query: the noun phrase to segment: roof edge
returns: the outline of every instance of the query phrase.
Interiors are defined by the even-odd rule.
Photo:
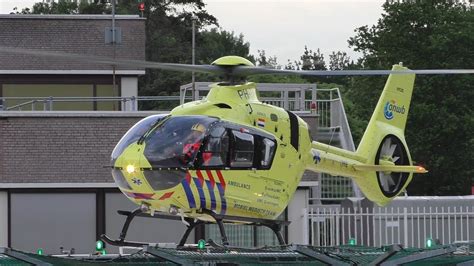
[[[69,19],[84,20],[111,20],[113,16],[108,14],[104,15],[84,14],[65,15],[33,14],[0,14],[0,19],[38,19],[65,20]],[[146,18],[141,17],[138,15],[115,15],[115,20],[145,20]]]

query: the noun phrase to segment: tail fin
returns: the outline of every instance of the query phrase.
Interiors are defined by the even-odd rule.
[[[394,166],[399,165],[412,165],[411,159],[405,139],[404,133],[412,95],[415,77],[415,74],[407,73],[393,73],[389,77],[365,132],[355,154],[365,159],[365,164],[370,165],[381,165],[388,169],[391,169],[390,165]],[[382,193],[387,199],[398,195],[408,184],[412,177],[412,172],[371,171],[367,177],[370,178],[376,177],[378,182],[379,189],[371,187],[370,183],[360,182],[359,186],[366,196],[370,198],[372,196],[377,197]],[[408,69],[400,65],[394,65],[392,69],[394,71]],[[377,202],[383,204],[386,202]]]
[[[367,128],[357,149],[357,153],[363,157],[370,158],[373,151],[374,144],[378,144],[382,138],[389,133],[396,135],[399,139],[404,139],[404,133],[412,95],[414,84],[415,74],[391,74],[388,79]],[[392,70],[408,70],[407,68],[399,65],[394,65]]]

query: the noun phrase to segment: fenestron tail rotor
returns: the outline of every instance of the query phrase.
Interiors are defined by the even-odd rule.
[[[199,65],[155,62],[138,60],[118,59],[93,55],[75,54],[46,50],[17,48],[15,47],[6,47],[0,46],[0,53],[11,53],[50,58],[60,58],[68,60],[86,62],[109,65],[166,70],[185,72],[192,72],[211,73],[223,76],[227,79],[240,78],[252,75],[290,75],[313,76],[369,76],[378,75],[401,74],[435,75],[458,74],[474,74],[474,69],[433,69],[411,70],[338,70],[334,71],[328,70],[293,70],[273,69],[258,67],[254,66],[249,60],[238,56],[228,56],[220,58],[215,61],[210,65]]]
[[[375,165],[395,165],[397,166],[410,165],[410,161],[405,147],[401,141],[397,137],[393,135],[387,135],[383,140],[376,155],[375,160]],[[388,197],[392,197],[398,194],[401,189],[408,178],[409,174],[408,172],[377,171],[377,177],[379,185],[383,193]]]

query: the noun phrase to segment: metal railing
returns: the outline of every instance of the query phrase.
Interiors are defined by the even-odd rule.
[[[330,136],[330,141],[338,143],[341,148],[355,152],[355,146],[353,141],[351,132],[345,111],[340,91],[337,87],[332,89],[323,89],[317,90],[316,100],[318,119],[318,133],[327,132]],[[347,197],[360,197],[361,193],[359,189],[353,181],[349,177],[335,176],[321,173],[319,179],[320,185],[310,198],[310,202],[328,202],[339,201]]]
[[[292,111],[310,111],[310,102],[316,102],[317,84],[293,84],[271,83],[256,83],[259,94],[260,101]],[[210,82],[195,82],[195,92],[194,99],[201,99],[206,96],[210,89],[209,85],[213,83]],[[192,95],[187,95],[192,93],[193,84],[189,83],[180,87],[180,92],[181,104],[185,102],[185,98],[184,97],[192,99]]]
[[[348,244],[351,239],[359,245],[377,247],[394,244],[401,244],[406,247],[425,247],[426,241],[430,239],[437,244],[449,244],[459,242],[474,241],[474,206],[451,206],[431,207],[427,206],[419,207],[383,207],[361,208],[344,208],[331,206],[311,209],[308,214],[310,229],[309,227],[311,245],[320,246],[334,246]]]

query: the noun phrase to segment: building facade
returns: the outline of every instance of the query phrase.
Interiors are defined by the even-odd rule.
[[[94,97],[128,97],[137,96],[138,84],[138,77],[145,73],[144,69],[93,63],[89,62],[0,52],[0,96],[3,100],[0,104],[4,110],[29,109],[46,109],[45,105],[40,103],[28,104],[28,102],[37,99],[58,98],[52,106],[48,105],[48,110],[120,110],[125,108],[119,100],[97,101],[91,99]],[[0,46],[35,50],[39,49],[47,51],[122,59],[145,60],[145,19],[137,16],[127,15],[120,15],[115,17],[116,33],[116,43],[111,42],[112,17],[108,15],[12,15],[0,15]],[[66,99],[72,97],[81,97],[81,100]]]

